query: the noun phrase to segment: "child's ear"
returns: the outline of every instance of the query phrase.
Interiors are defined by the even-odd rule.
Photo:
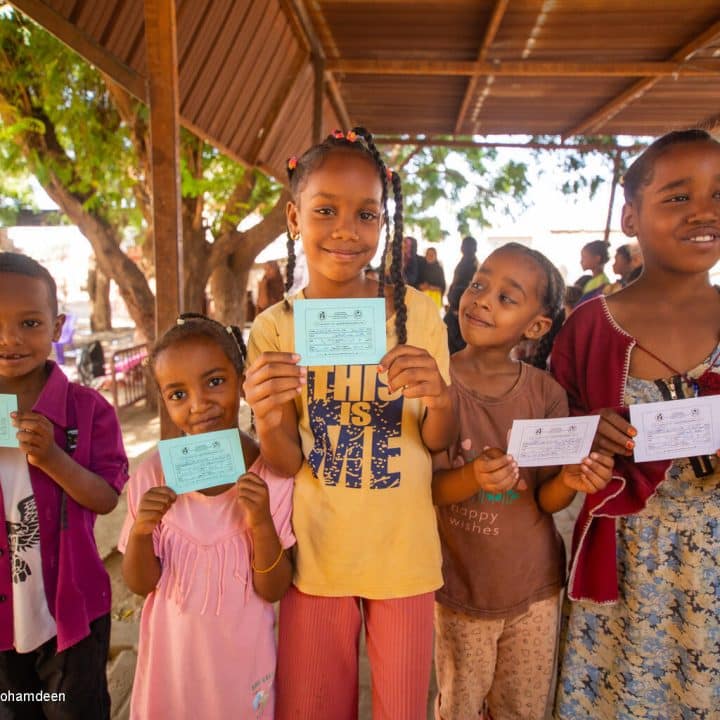
[[[539,339],[549,332],[552,326],[552,321],[549,317],[542,315],[538,315],[529,324],[524,333],[524,337],[529,340],[537,340]]]
[[[52,338],[54,342],[59,341],[60,335],[64,324],[66,319],[65,315],[61,313],[56,318],[54,322],[53,331],[53,336]]]
[[[621,219],[621,227],[625,235],[629,237],[637,237],[637,218],[636,209],[633,203],[628,203],[626,202],[622,208]]]
[[[294,201],[288,201],[286,208],[286,217],[288,229],[292,237],[296,238],[300,231],[299,220],[299,210]]]

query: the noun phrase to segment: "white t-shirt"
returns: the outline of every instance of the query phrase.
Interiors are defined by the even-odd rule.
[[[24,653],[34,650],[57,634],[56,623],[49,610],[43,581],[38,514],[26,458],[23,452],[15,448],[0,448],[0,483],[5,511],[5,518],[11,558],[13,589],[13,607],[14,647],[17,652]]]

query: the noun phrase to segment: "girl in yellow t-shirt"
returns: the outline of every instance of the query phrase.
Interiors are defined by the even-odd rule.
[[[397,174],[387,169],[367,130],[358,127],[346,134],[338,131],[287,164],[293,201],[288,204],[288,280],[293,276],[294,242],[301,236],[310,278],[304,290],[258,316],[251,332],[245,392],[253,411],[262,454],[271,468],[295,476],[293,523],[298,543],[294,583],[281,603],[276,717],[280,720],[303,718],[352,718],[357,716],[358,636],[364,619],[372,677],[374,719],[414,720],[425,715],[432,653],[433,592],[441,585],[440,551],[431,491],[431,452],[447,447],[456,437],[456,425],[449,395],[448,356],[445,330],[431,299],[403,284],[401,269],[403,227],[401,184]],[[293,307],[296,299],[384,297],[388,351],[378,365],[343,365],[301,368],[294,346]],[[389,283],[368,279],[363,270],[376,254],[382,228],[387,224],[385,255],[391,255]],[[389,228],[387,197],[391,187],[394,199],[393,232]]]

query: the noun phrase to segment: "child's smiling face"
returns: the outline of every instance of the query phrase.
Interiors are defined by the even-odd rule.
[[[656,160],[648,183],[642,186],[635,199],[623,206],[622,229],[629,235],[638,237],[646,268],[659,268],[665,271],[684,273],[707,272],[720,258],[720,146],[709,142],[682,143],[670,147]]]
[[[159,352],[154,363],[154,373],[170,418],[179,429],[189,435],[237,427],[241,384],[241,379],[234,365],[220,346],[210,338],[198,336],[188,338],[173,344]]]
[[[542,272],[534,261],[520,254],[510,251],[498,250],[490,255],[481,265],[461,298],[459,308],[459,320],[462,334],[468,345],[480,347],[513,348],[522,338],[537,339],[547,332],[551,324],[540,302],[545,280]]]
[[[37,370],[43,370],[52,348],[51,343],[59,338],[64,320],[64,315],[54,316],[48,288],[45,282],[41,279],[10,272],[0,273],[0,377],[11,379],[22,378]]]
[[[318,296],[333,295],[348,285],[362,280],[364,269],[371,261],[377,251],[382,220],[382,187],[378,170],[371,160],[352,152],[339,150],[329,154],[319,166],[310,172],[301,188],[296,202],[288,205],[288,225],[293,236],[300,233],[307,258],[310,277],[309,289]]]

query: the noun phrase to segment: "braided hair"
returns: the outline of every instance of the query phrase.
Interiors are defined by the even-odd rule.
[[[563,324],[565,319],[564,301],[565,297],[565,284],[560,273],[553,263],[543,254],[522,244],[512,242],[500,247],[499,251],[507,250],[523,254],[537,265],[544,275],[546,282],[540,295],[540,299],[543,310],[551,320],[552,324],[548,332],[537,341],[534,352],[527,360],[529,364],[542,369],[547,369],[548,359],[556,336]]]
[[[385,244],[382,256],[378,295],[384,298],[386,278],[384,270],[388,253],[391,257],[389,276],[393,287],[393,305],[395,312],[395,327],[398,343],[403,345],[407,340],[406,322],[405,285],[402,272],[403,204],[401,181],[397,173],[388,169],[369,131],[362,127],[356,127],[347,133],[337,130],[320,143],[311,147],[299,158],[292,157],[288,160],[287,168],[290,190],[296,203],[309,175],[321,166],[330,153],[341,150],[355,152],[368,159],[376,166],[381,183],[383,218],[386,227]],[[288,258],[285,287],[287,293],[292,286],[295,263],[294,239],[288,228],[287,235]],[[392,189],[394,204],[392,231],[389,220],[387,204],[389,189]],[[290,305],[286,299],[286,309]]]
[[[247,352],[241,329],[236,326],[226,326],[207,316],[195,313],[183,313],[176,319],[176,324],[169,328],[158,340],[153,347],[149,355],[149,366],[154,369],[157,358],[162,352],[172,346],[190,339],[199,338],[207,338],[214,341],[222,349],[240,376],[244,371]]]

